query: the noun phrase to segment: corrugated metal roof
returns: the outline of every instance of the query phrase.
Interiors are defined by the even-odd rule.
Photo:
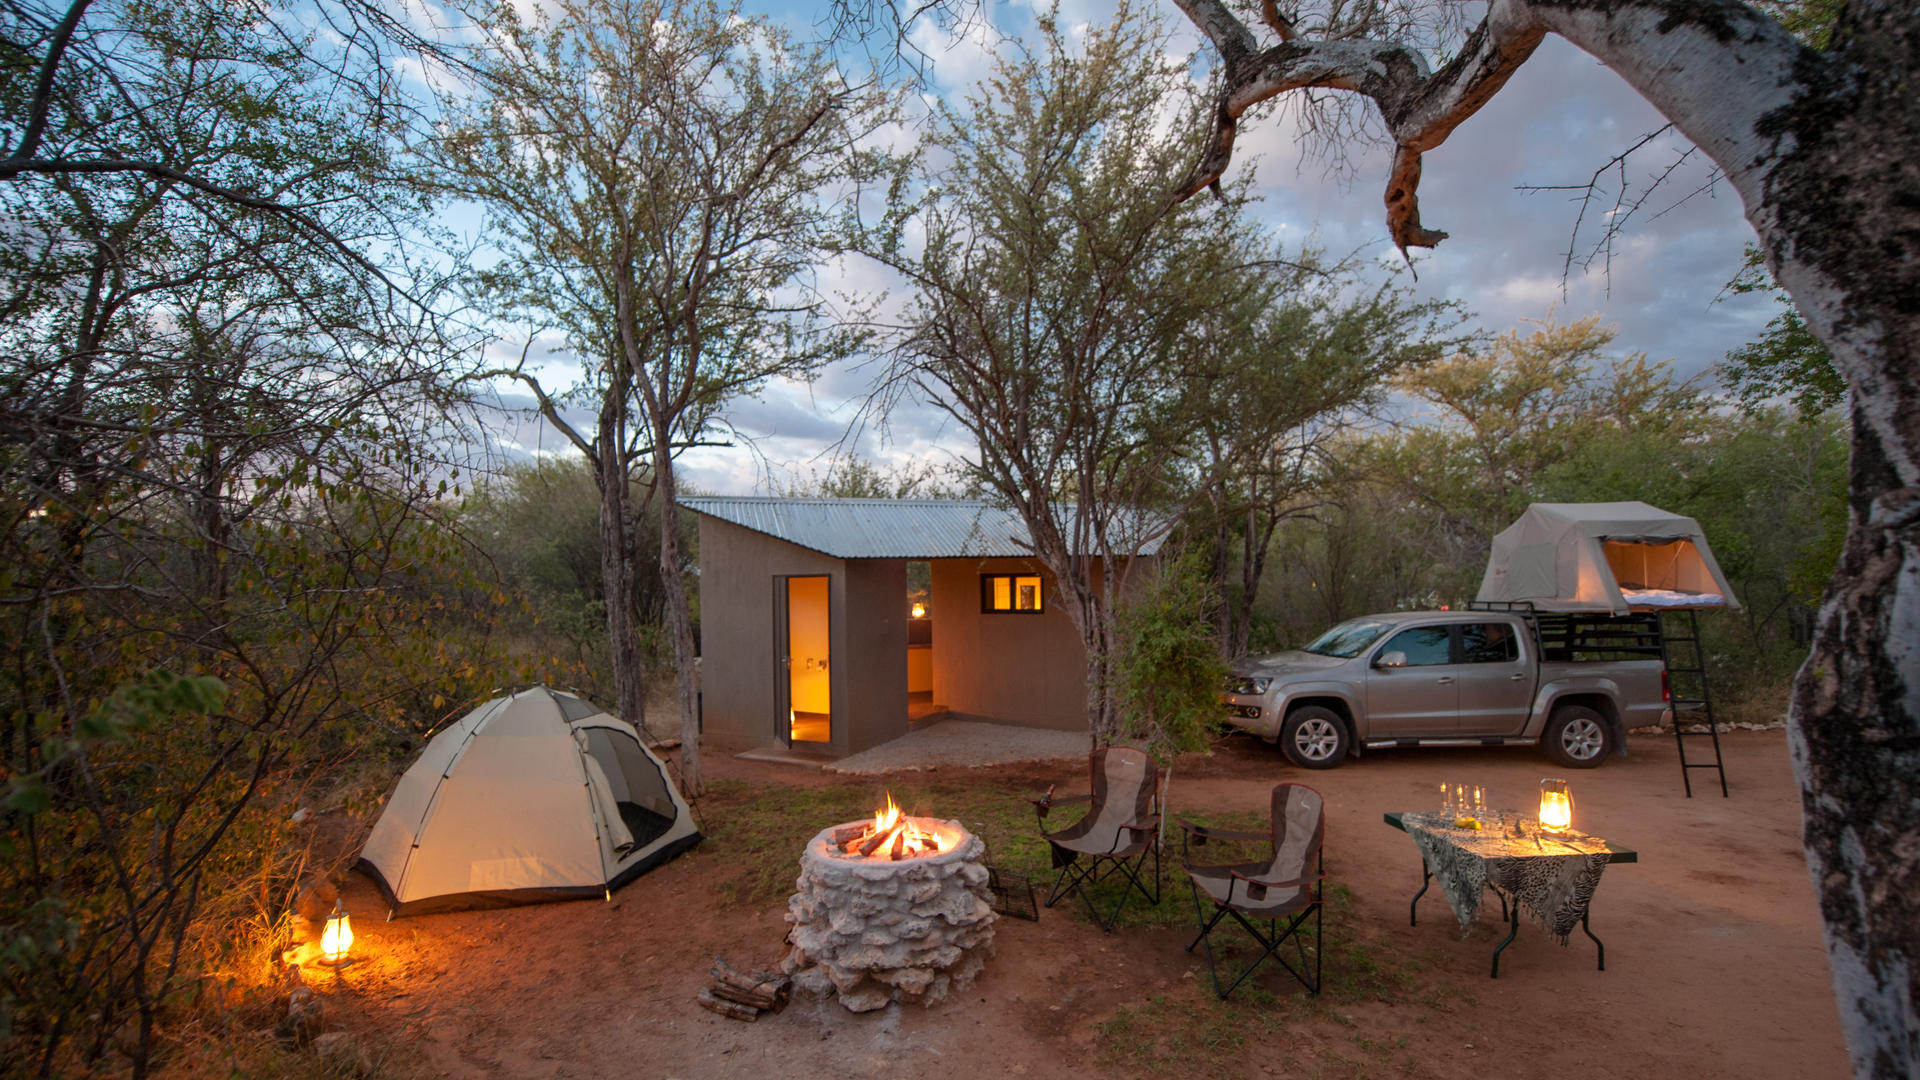
[[[902,558],[909,559],[1009,557],[1030,557],[1027,531],[1016,514],[986,502],[962,500],[703,496],[680,498],[679,506],[837,558]],[[1157,541],[1140,552],[1149,555],[1157,552]]]

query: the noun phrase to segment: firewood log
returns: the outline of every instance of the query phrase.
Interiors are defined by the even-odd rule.
[[[749,1006],[762,1011],[773,1011],[777,1003],[776,996],[742,989],[723,983],[715,983],[707,991],[714,996],[725,1000]]]
[[[723,985],[741,993],[764,999],[771,1003],[784,997],[791,981],[787,976],[756,970],[746,974],[734,969],[721,958],[716,957],[709,973],[715,980],[715,991]],[[749,1000],[748,1004],[761,1004]]]
[[[697,999],[701,1006],[713,1012],[729,1018],[751,1022],[757,1019],[760,1010],[752,1006],[718,998],[706,990],[702,990]]]

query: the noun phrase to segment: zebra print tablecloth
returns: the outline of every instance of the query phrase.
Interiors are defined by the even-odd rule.
[[[1403,814],[1404,828],[1420,848],[1428,871],[1439,881],[1465,937],[1478,916],[1486,885],[1501,889],[1562,944],[1581,919],[1610,857],[1604,840],[1569,831],[1563,841],[1536,834],[1536,827],[1525,818],[1510,811],[1485,815],[1485,828],[1478,830],[1455,828],[1452,815],[1436,812]],[[1525,836],[1512,835],[1508,822],[1520,820]]]

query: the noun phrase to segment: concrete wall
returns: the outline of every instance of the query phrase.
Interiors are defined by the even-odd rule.
[[[1030,559],[942,559],[932,561],[930,609],[935,625],[933,644],[933,699],[953,711],[1014,724],[1077,731],[1086,730],[1085,654],[1076,631],[1056,602],[1054,579]],[[980,575],[1037,572],[1043,577],[1044,607],[1042,613],[982,613]]]
[[[854,753],[905,733],[907,724],[905,562],[900,560],[860,560],[849,563],[700,514],[700,591],[703,712],[706,730],[770,745],[783,742],[787,708],[776,699],[775,665],[783,635],[774,620],[775,577],[826,574],[830,617],[829,666],[833,740],[817,747],[836,756]]]

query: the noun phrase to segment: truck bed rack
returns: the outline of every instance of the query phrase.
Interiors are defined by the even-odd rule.
[[[1532,627],[1541,658],[1549,663],[1658,658],[1663,661],[1686,797],[1691,798],[1691,770],[1712,769],[1717,772],[1723,797],[1729,796],[1696,611],[1692,609],[1635,611],[1627,614],[1539,611],[1531,601],[1475,601],[1469,601],[1468,610],[1497,611],[1521,615]],[[1711,759],[1688,760],[1687,740],[1705,735],[1711,742]],[[1688,731],[1692,725],[1704,726],[1705,731]]]

